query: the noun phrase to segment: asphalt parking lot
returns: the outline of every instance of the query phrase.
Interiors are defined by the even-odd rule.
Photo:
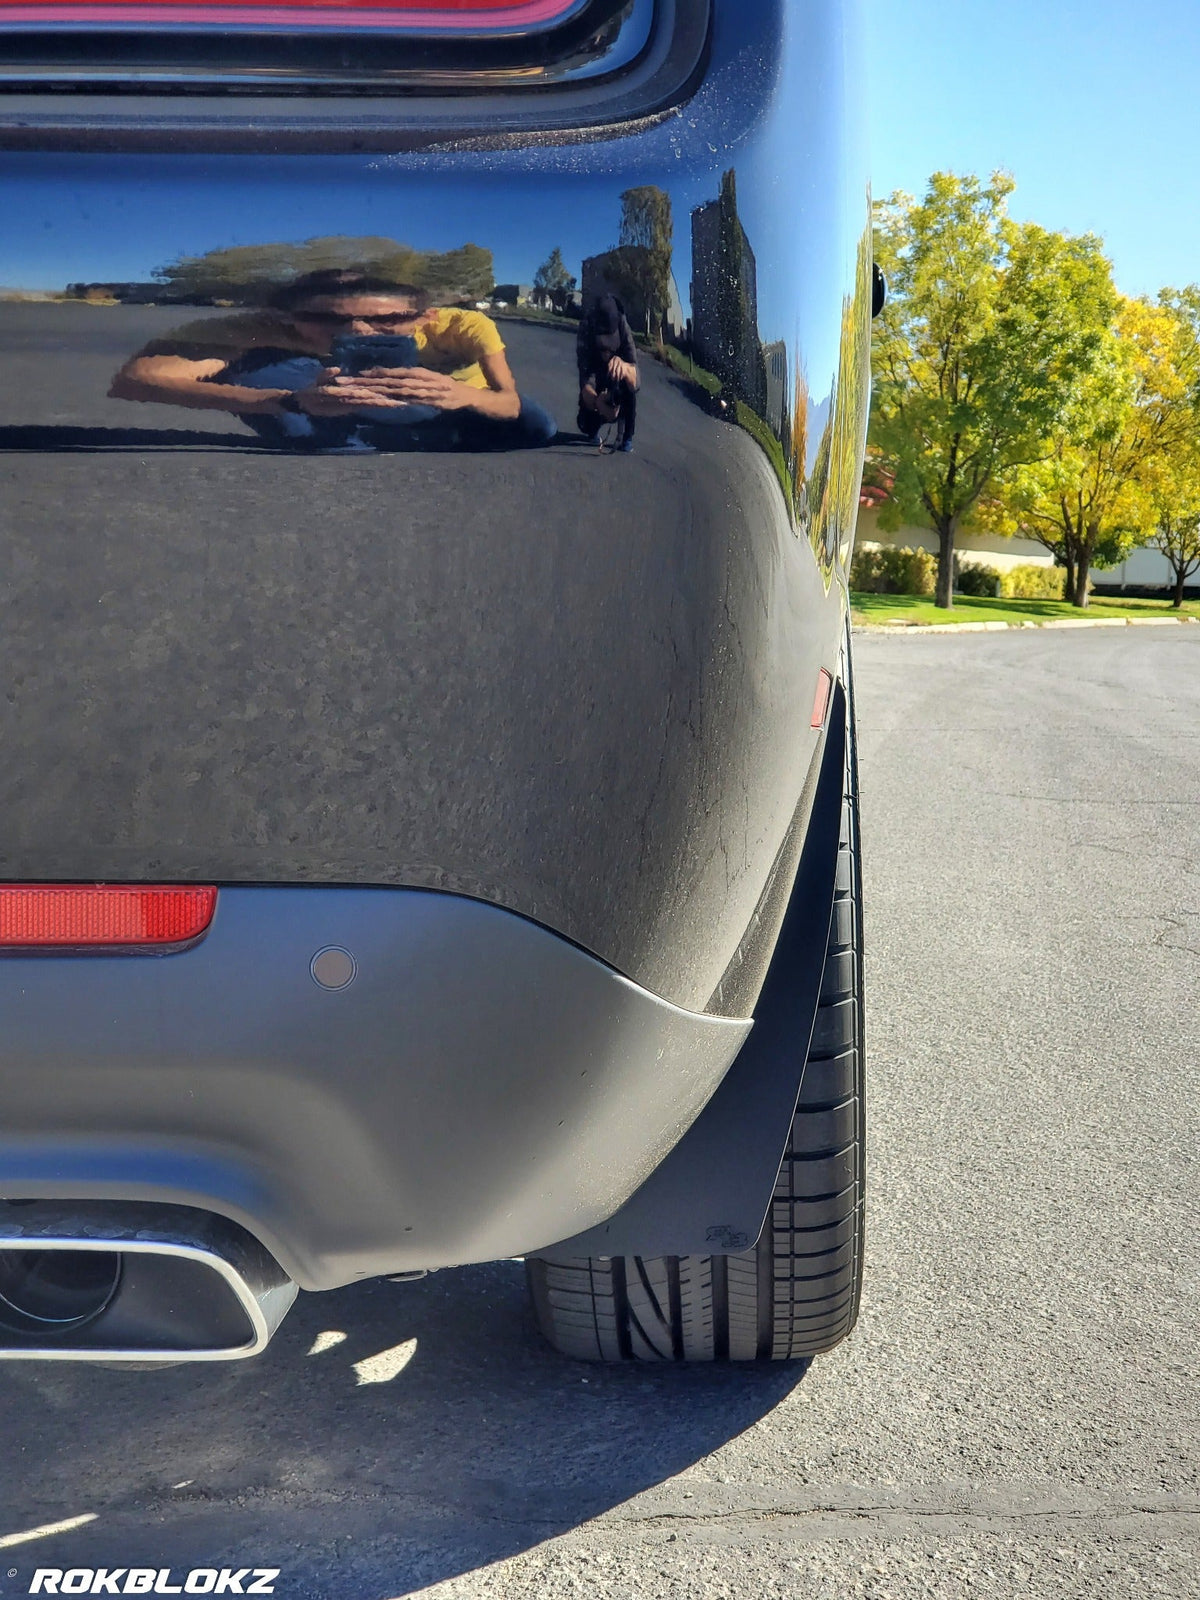
[[[1200,982],[1200,628],[859,639],[857,645],[868,923],[868,1014],[872,1093],[869,1251],[864,1315],[854,1338],[808,1370],[595,1369],[561,1360],[540,1345],[525,1304],[520,1264],[504,1263],[304,1298],[259,1362],[145,1374],[10,1364],[0,1375],[0,1595],[25,1595],[35,1566],[277,1567],[284,1600],[392,1600],[396,1597],[794,1597],[798,1600],[977,1596],[1179,1600],[1200,1593],[1200,1399],[1196,1332],[1200,1276],[1200,1109],[1196,1016]]]

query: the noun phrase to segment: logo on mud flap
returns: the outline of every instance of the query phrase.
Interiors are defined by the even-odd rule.
[[[706,1232],[705,1239],[707,1244],[718,1246],[722,1252],[731,1253],[748,1249],[752,1242],[748,1233],[725,1224],[709,1226]]]

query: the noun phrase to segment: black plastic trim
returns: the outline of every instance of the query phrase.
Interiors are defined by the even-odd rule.
[[[837,684],[812,813],[788,907],[754,1017],[754,1027],[716,1093],[682,1139],[649,1178],[609,1220],[552,1247],[546,1254],[555,1257],[710,1255],[750,1250],[762,1231],[800,1085],[819,998],[833,904],[844,791],[848,707],[844,688]]]
[[[711,19],[710,0],[656,0],[650,32],[631,61],[616,51],[575,82],[568,72],[547,68],[518,77],[387,70],[321,80],[281,70],[239,83],[235,73],[222,80],[167,84],[130,77],[118,85],[62,80],[0,84],[0,150],[233,153],[238,151],[392,153],[462,146],[468,141],[556,140],[580,132],[603,139],[637,131],[686,102],[699,84],[707,64]],[[328,41],[293,41],[319,53],[330,51]],[[383,41],[371,49],[376,67],[388,56]]]

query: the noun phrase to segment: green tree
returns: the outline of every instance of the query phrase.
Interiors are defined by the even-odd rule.
[[[446,301],[482,299],[490,294],[495,281],[492,250],[470,243],[449,251],[422,253],[405,269],[409,275],[402,276],[400,264],[392,271],[383,263],[382,275],[401,282],[412,282],[429,291],[435,299]]]
[[[1186,310],[1166,292],[1159,303],[1122,298],[1102,343],[1098,360],[1074,395],[1068,411],[1052,435],[1048,455],[1016,473],[1001,496],[1014,528],[1040,541],[1066,570],[1066,595],[1076,606],[1087,606],[1089,568],[1114,565],[1147,540],[1165,537],[1173,549],[1184,550],[1194,497],[1188,473],[1197,466],[1195,397],[1200,361],[1195,331]]]
[[[354,270],[392,282],[417,284],[442,299],[477,299],[489,293],[494,280],[492,251],[470,243],[448,252],[423,252],[387,237],[325,236],[298,242],[276,242],[212,250],[199,256],[185,257],[156,269],[153,276],[162,285],[164,298],[183,300],[223,299],[252,304],[265,302],[275,290],[310,272],[331,269]]]
[[[892,484],[883,525],[926,522],[938,533],[937,605],[952,606],[953,560],[958,531],[986,496],[997,494],[1019,468],[1044,456],[1051,436],[1096,362],[1114,301],[1110,270],[1095,236],[1070,237],[1029,224],[1015,224],[1006,214],[1012,179],[998,172],[986,184],[976,177],[935,172],[921,202],[897,192],[876,207],[875,258],[889,279],[890,301],[876,324],[871,442],[876,462]]]
[[[199,256],[182,257],[154,270],[153,278],[161,284],[165,298],[199,302],[206,299],[266,300],[272,289],[297,277],[298,246],[281,242],[213,250]]]
[[[621,196],[622,212],[619,245],[625,267],[633,278],[637,298],[645,309],[646,334],[660,330],[670,308],[671,271],[673,252],[673,222],[670,195],[655,184],[628,188]]]
[[[1176,318],[1176,361],[1178,425],[1171,428],[1164,449],[1149,471],[1147,492],[1154,530],[1148,543],[1164,555],[1173,572],[1173,605],[1180,608],[1188,579],[1200,571],[1200,286],[1192,285],[1182,291],[1163,291],[1159,303]]]
[[[1200,572],[1200,459],[1194,459],[1188,480],[1180,485],[1182,492],[1181,498],[1163,507],[1149,544],[1165,556],[1172,570],[1173,578],[1172,605],[1177,608],[1182,606],[1185,586],[1189,578]]]
[[[537,270],[534,277],[534,287],[549,293],[561,293],[575,290],[577,278],[568,272],[562,254],[561,248],[556,245],[547,259]]]

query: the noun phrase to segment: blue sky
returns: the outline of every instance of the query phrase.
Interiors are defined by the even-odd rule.
[[[112,183],[106,160],[48,156],[0,156],[0,187],[26,224],[0,245],[0,285],[60,287],[65,270],[81,279],[140,279],[181,253],[200,252],[218,246],[301,240],[317,234],[381,235],[433,252],[456,248],[468,240],[493,248],[498,281],[530,277],[540,258],[532,260],[526,226],[513,221],[528,209],[512,205],[508,192],[485,180],[455,186],[453,207],[447,206],[439,182],[406,176],[401,186],[385,180],[347,182],[347,172],[365,164],[344,158],[306,157],[298,164],[291,182],[281,179],[278,163],[218,157],[136,158],[120,167],[129,183]],[[569,262],[618,242],[620,211],[615,198],[609,215],[583,215],[546,196],[544,181],[531,180],[537,206],[556,216],[555,236]],[[187,183],[188,208],[181,215],[179,197],[183,177]]]
[[[929,173],[939,168],[983,173],[1003,166],[1019,185],[1009,206],[1014,216],[1074,232],[1093,231],[1104,236],[1119,288],[1130,294],[1153,294],[1163,285],[1200,281],[1200,0],[867,0],[873,184],[877,197],[898,187],[919,194]]]

